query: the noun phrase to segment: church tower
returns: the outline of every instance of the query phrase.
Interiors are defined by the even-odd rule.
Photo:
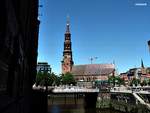
[[[74,63],[72,58],[72,54],[71,41],[70,25],[70,22],[68,16],[67,18],[66,30],[65,35],[64,47],[63,56],[63,60],[61,61],[62,65],[61,63],[62,67],[62,73],[64,74],[68,72],[71,72],[72,67]]]

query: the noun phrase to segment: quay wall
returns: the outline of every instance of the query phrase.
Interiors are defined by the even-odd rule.
[[[102,92],[104,93],[101,92],[98,96],[96,107],[96,108],[101,109],[109,109],[118,111],[126,113],[150,113],[150,112],[146,107],[146,106],[141,104],[136,100],[132,94],[133,93],[112,93],[108,92],[106,93]]]

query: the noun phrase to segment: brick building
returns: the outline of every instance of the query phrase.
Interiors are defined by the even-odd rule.
[[[74,76],[76,80],[76,81],[80,82],[85,83],[84,85],[88,86],[92,86],[93,82],[97,81],[106,82],[108,80],[108,76],[113,75],[115,70],[115,66],[112,64],[90,64],[78,65],[74,65],[72,53],[72,47],[71,49],[72,45],[71,38],[70,27],[70,23],[68,19],[67,22],[65,35],[64,48],[63,55],[63,59],[61,63],[62,69],[62,73],[64,74],[68,72],[71,72]]]

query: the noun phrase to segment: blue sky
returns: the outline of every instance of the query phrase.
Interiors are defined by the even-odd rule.
[[[70,17],[70,28],[72,36],[71,38],[72,44],[73,58],[75,65],[82,64],[90,64],[90,57],[98,57],[98,59],[94,60],[93,63],[111,63],[115,62],[116,67],[119,72],[125,72],[130,68],[139,67],[141,64],[141,57],[145,65],[146,66],[150,66],[150,55],[148,51],[148,47],[147,42],[150,38],[150,0],[40,0],[40,4],[44,6],[39,9],[39,14],[43,16],[38,17],[41,21],[40,25],[39,36],[38,57],[38,61],[47,61],[51,66],[53,72],[57,73],[61,73],[61,63],[63,52],[64,35],[66,27],[66,18],[68,14]],[[140,6],[135,3],[146,3],[146,5]]]

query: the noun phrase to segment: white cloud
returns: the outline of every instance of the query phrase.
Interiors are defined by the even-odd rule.
[[[147,6],[149,4],[147,3],[135,3],[135,6]]]

